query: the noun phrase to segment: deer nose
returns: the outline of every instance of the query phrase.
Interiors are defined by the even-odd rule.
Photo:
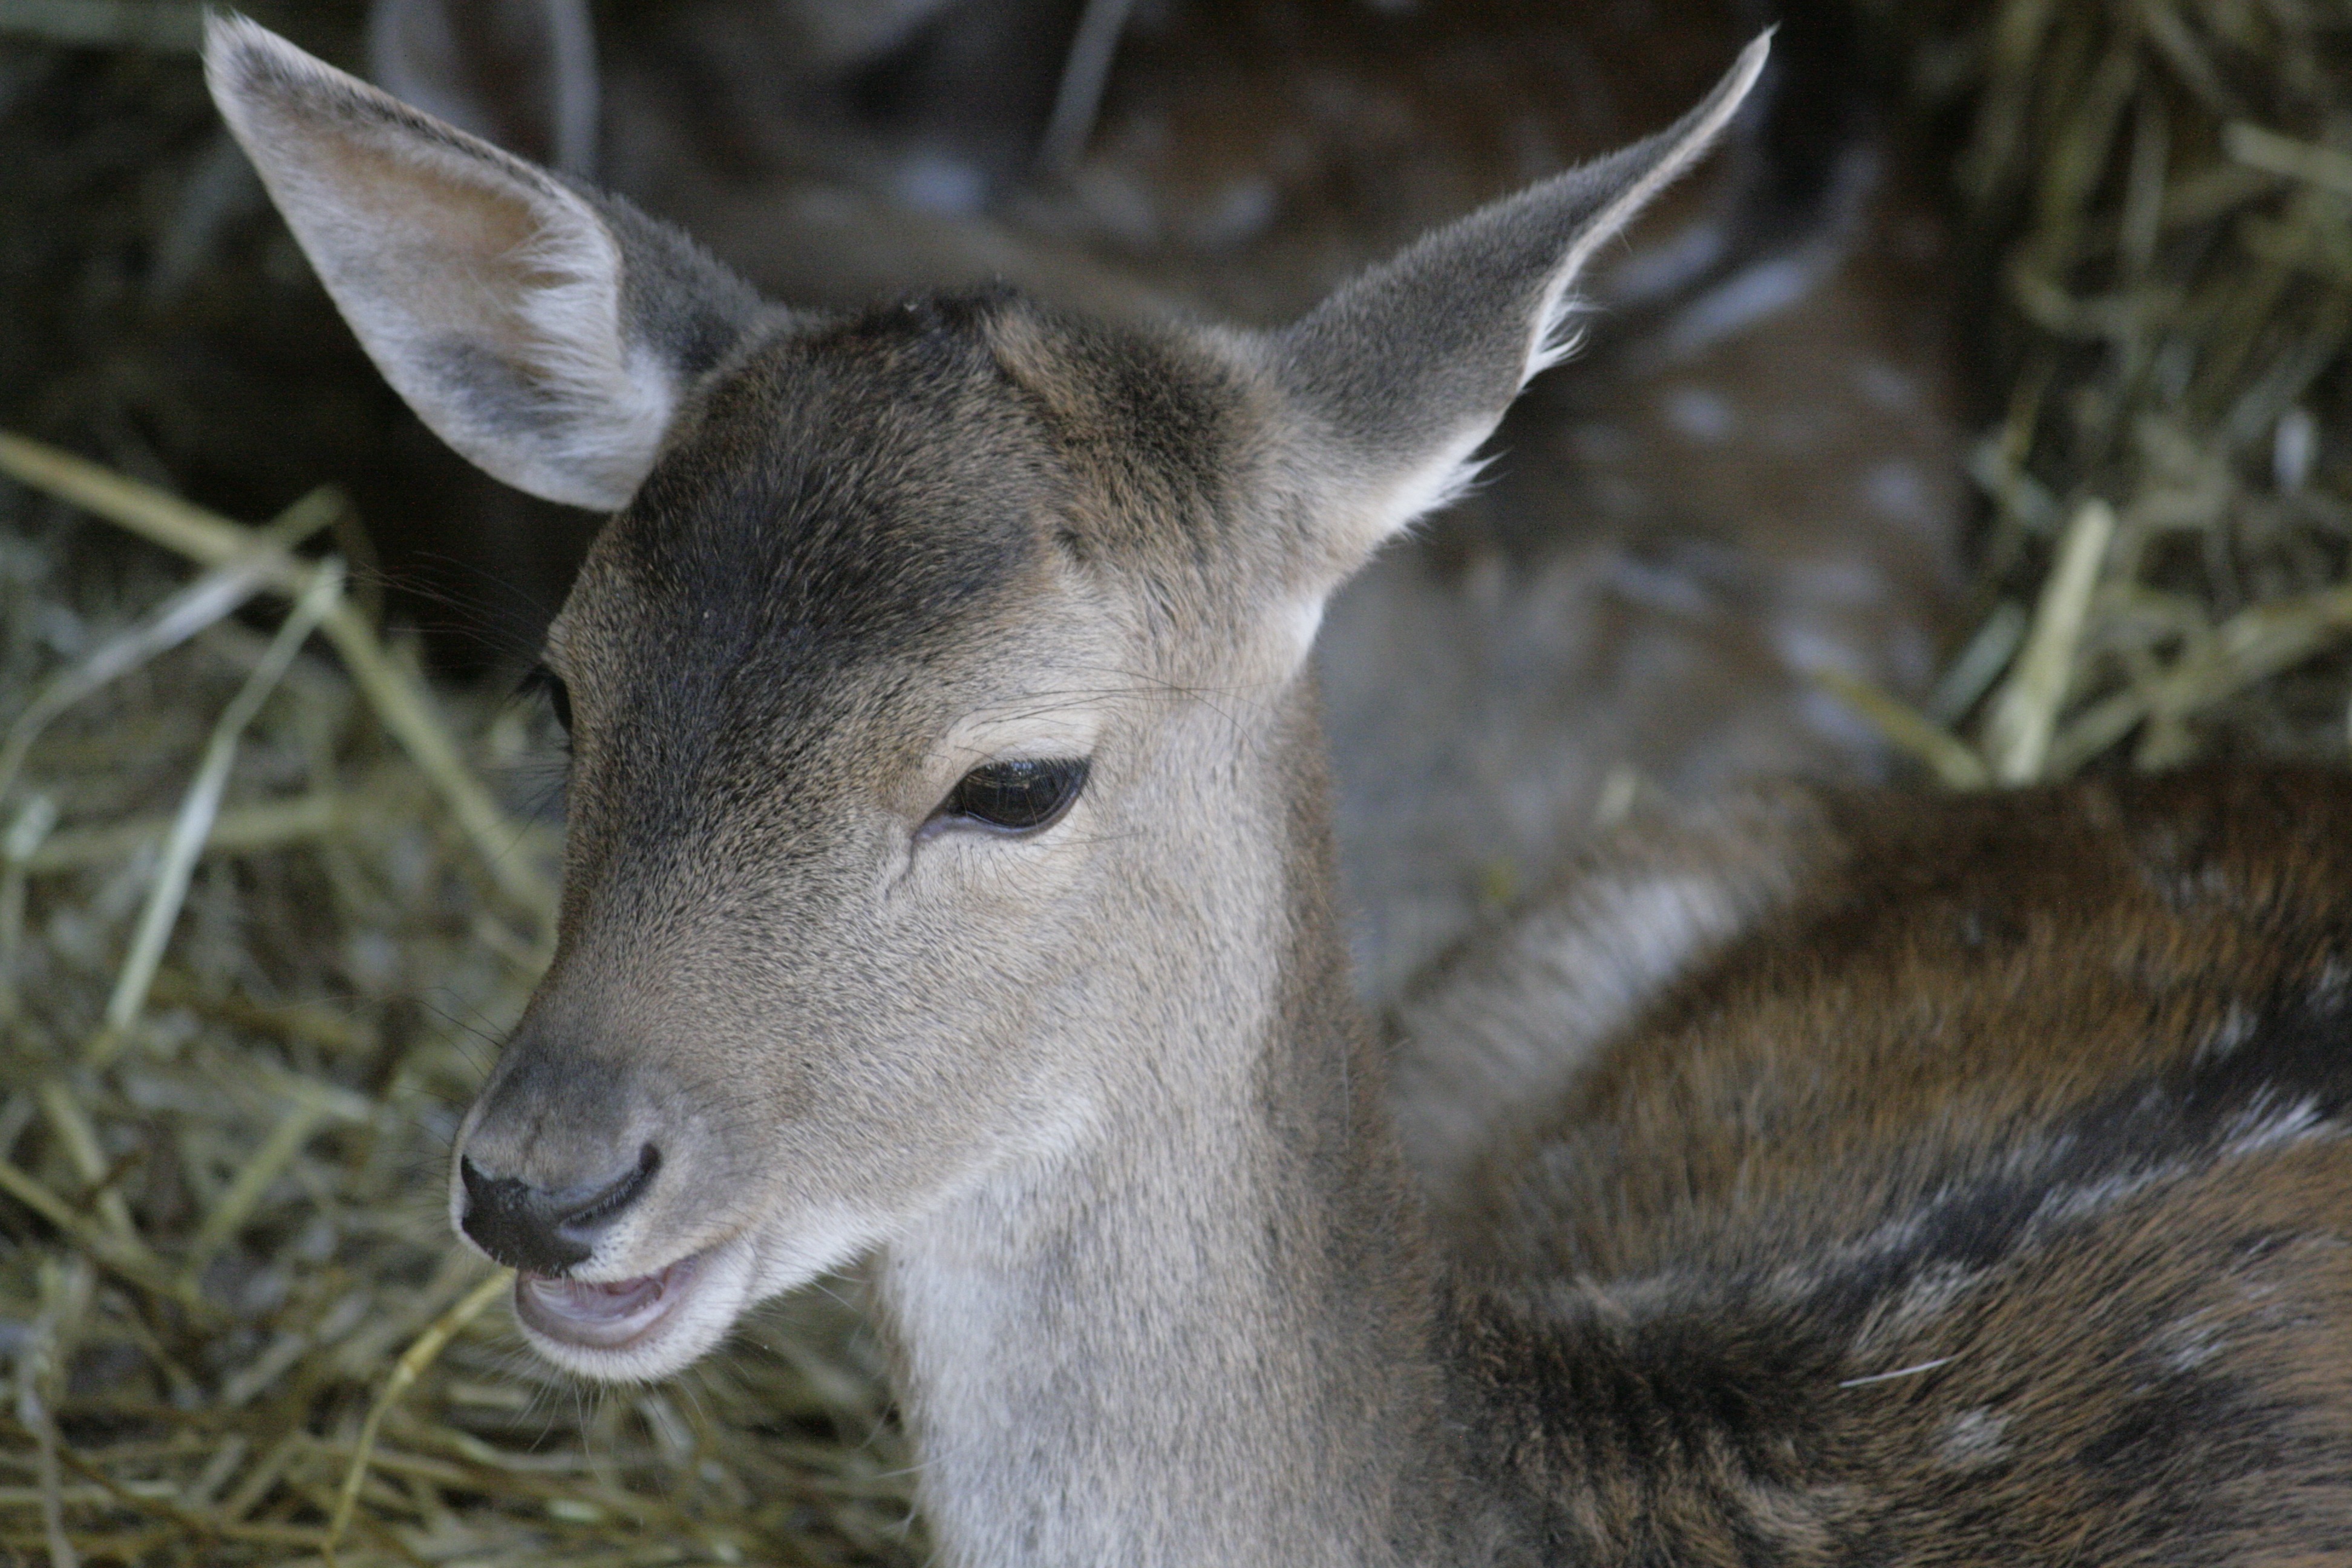
[[[468,1157],[461,1157],[460,1173],[467,1198],[461,1224],[467,1235],[497,1261],[527,1273],[558,1276],[589,1258],[599,1237],[647,1190],[661,1163],[657,1148],[646,1142],[634,1168],[608,1180],[555,1188],[536,1186],[520,1178],[485,1173]]]

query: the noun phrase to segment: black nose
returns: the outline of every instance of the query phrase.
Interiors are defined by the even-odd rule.
[[[555,1189],[538,1187],[514,1177],[487,1174],[467,1157],[461,1157],[460,1173],[467,1198],[462,1223],[465,1233],[497,1261],[527,1273],[558,1276],[589,1258],[598,1237],[649,1187],[661,1162],[657,1149],[647,1142],[634,1168],[611,1180]]]

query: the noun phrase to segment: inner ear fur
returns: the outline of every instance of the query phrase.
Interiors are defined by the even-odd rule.
[[[1312,485],[1332,585],[1387,537],[1457,496],[1477,472],[1473,458],[1528,380],[1573,350],[1577,282],[1599,246],[1621,232],[1651,199],[1702,157],[1730,122],[1766,64],[1770,33],[1753,40],[1717,85],[1671,129],[1501,201],[1433,234],[1342,288],[1298,322],[1263,340],[1268,362],[1298,426],[1292,452]]]
[[[682,237],[617,203],[601,199],[320,62],[253,23],[215,15],[206,24],[205,72],[215,100],[348,323],[390,383],[439,437],[493,477],[544,499],[605,510],[624,506],[645,477],[692,381],[719,360],[761,312],[756,295]]]

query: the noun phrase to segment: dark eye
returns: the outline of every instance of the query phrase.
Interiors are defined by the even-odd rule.
[[[520,689],[527,693],[535,691],[544,695],[558,723],[568,736],[572,727],[572,714],[568,688],[564,680],[543,664],[538,664],[527,672],[520,682]]]
[[[961,780],[933,816],[935,821],[961,819],[1008,831],[1024,832],[1045,827],[1058,818],[1079,794],[1089,773],[1087,760],[1024,760],[992,763],[972,770]]]

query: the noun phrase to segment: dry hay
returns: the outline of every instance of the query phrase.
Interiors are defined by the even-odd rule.
[[[2164,768],[2205,753],[2344,758],[2348,663],[2332,651],[2352,627],[2352,386],[2343,349],[2352,328],[2352,10],[2336,0],[2008,0],[1928,24],[1913,47],[1914,78],[1926,110],[1966,118],[1969,132],[1953,174],[1990,273],[1975,347],[2007,390],[2006,411],[1971,462],[1994,513],[1980,583],[1985,616],[1922,715],[1864,689],[1845,693],[1947,783],[1960,787],[2066,776],[2092,764]]]
[[[906,1562],[914,1557],[901,1446],[852,1313],[823,1291],[761,1320],[733,1352],[661,1389],[580,1390],[525,1354],[499,1300],[507,1278],[451,1246],[443,1195],[448,1139],[492,1049],[546,962],[554,831],[514,810],[557,776],[544,717],[510,702],[432,691],[345,595],[339,557],[299,558],[288,549],[346,514],[331,492],[307,498],[263,530],[247,530],[33,442],[0,437],[0,470],[75,508],[11,493],[22,530],[0,537],[0,689],[13,694],[0,752],[0,1559],[221,1565],[318,1560],[373,1563]],[[186,561],[109,548],[73,515],[105,517]],[[275,605],[267,633],[234,615],[247,602]]]
[[[235,1564],[337,1557],[344,1563],[914,1562],[902,1443],[852,1315],[827,1292],[804,1293],[709,1365],[662,1389],[583,1393],[520,1354],[493,1274],[450,1246],[441,1196],[446,1142],[498,1034],[517,1014],[546,951],[552,831],[529,809],[554,775],[543,719],[495,698],[430,689],[304,537],[349,526],[333,496],[310,497],[257,531],[11,438],[0,507],[0,1560]],[[1906,19],[1924,118],[1966,124],[1958,199],[1990,262],[1980,347],[2009,395],[1972,466],[1990,500],[1982,619],[1925,712],[1860,688],[1845,693],[1952,786],[2026,781],[2100,766],[2163,766],[2196,753],[2342,754],[2352,496],[2344,345],[2352,322],[2352,17],[2311,0],[2009,0]],[[125,527],[163,550],[128,557],[92,535]]]

